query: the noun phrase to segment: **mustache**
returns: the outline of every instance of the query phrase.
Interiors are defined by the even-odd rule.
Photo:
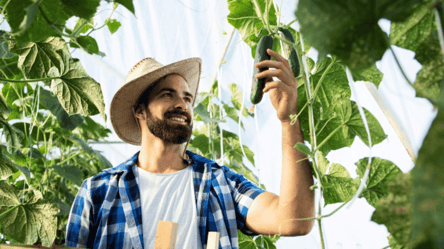
[[[187,117],[187,121],[188,123],[191,122],[191,118],[189,113],[180,111],[181,110],[176,110],[172,111],[165,113],[165,117],[167,117],[167,118],[174,115],[181,115]]]

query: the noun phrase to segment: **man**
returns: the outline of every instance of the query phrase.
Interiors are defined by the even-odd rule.
[[[304,142],[299,121],[292,125],[289,115],[298,113],[296,82],[287,61],[275,51],[266,50],[276,61],[268,60],[255,64],[259,68],[267,67],[276,69],[259,73],[255,77],[268,79],[263,92],[270,92],[270,99],[282,124],[283,134],[283,160],[280,196],[265,191],[241,175],[224,166],[186,150],[192,131],[193,106],[197,93],[201,69],[201,60],[195,57],[165,66],[148,57],[135,65],[128,75],[124,86],[119,89],[113,98],[110,109],[112,126],[121,139],[132,144],[141,145],[141,150],[124,163],[85,180],[74,201],[67,224],[66,246],[94,248],[153,248],[158,221],[171,221],[179,224],[177,239],[177,248],[205,248],[209,231],[220,232],[219,248],[238,248],[237,228],[247,235],[265,234],[269,235],[296,236],[308,234],[313,225],[313,220],[292,220],[314,216],[314,192],[309,189],[313,182],[310,166],[307,160],[298,161],[307,156],[292,147],[298,142]],[[279,81],[271,81],[274,76]]]

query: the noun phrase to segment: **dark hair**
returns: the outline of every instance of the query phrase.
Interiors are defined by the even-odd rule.
[[[148,107],[149,97],[150,94],[158,83],[162,80],[166,78],[168,75],[159,79],[148,87],[140,96],[135,106],[135,111],[137,111],[142,105],[146,108]],[[147,110],[148,112],[148,109]]]

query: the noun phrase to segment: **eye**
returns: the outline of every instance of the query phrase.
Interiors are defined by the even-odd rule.
[[[184,98],[189,102],[192,102],[192,99],[189,97]]]
[[[167,93],[163,94],[163,96],[172,96],[172,94],[170,93]]]

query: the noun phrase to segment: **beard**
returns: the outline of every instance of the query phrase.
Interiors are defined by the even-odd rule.
[[[152,115],[148,110],[147,115],[147,121],[146,121],[148,128],[152,134],[162,140],[166,143],[181,144],[188,141],[191,136],[192,130],[192,125],[188,124],[191,122],[188,114],[179,111],[175,111],[166,113],[163,120],[158,119],[152,116]],[[174,114],[184,115],[188,118],[185,124],[173,123],[168,117]]]

